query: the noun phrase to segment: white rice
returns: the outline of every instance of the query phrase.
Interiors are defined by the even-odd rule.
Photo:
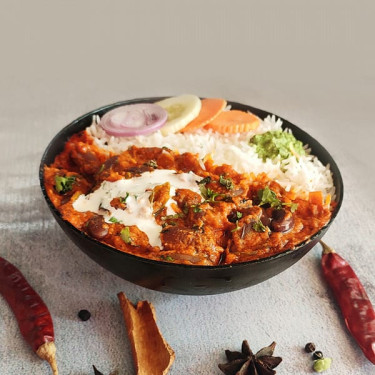
[[[183,134],[179,133],[164,136],[158,131],[148,136],[124,137],[116,137],[108,135],[99,125],[99,116],[94,116],[92,125],[86,129],[93,138],[96,145],[113,153],[120,153],[133,145],[140,147],[167,147],[180,153],[186,152],[197,153],[202,160],[209,154],[217,165],[229,164],[237,171],[241,173],[251,173],[257,174],[264,172],[283,186],[288,191],[293,190],[300,194],[315,191],[322,191],[325,196],[329,193],[334,200],[335,192],[332,176],[329,165],[325,166],[315,156],[311,155],[307,145],[305,145],[306,155],[298,157],[292,156],[287,159],[282,160],[278,158],[272,160],[268,159],[264,162],[256,153],[256,147],[248,143],[253,135],[263,133],[272,130],[280,130],[283,122],[273,115],[265,118],[257,129],[248,133],[220,135],[211,131],[201,131]]]

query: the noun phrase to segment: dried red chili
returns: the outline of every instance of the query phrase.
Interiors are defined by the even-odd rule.
[[[324,242],[320,241],[323,247],[322,262],[323,273],[334,294],[342,312],[347,328],[359,345],[365,355],[371,362],[375,364],[375,312],[370,300],[362,284],[349,264],[338,254]]]
[[[18,269],[13,265],[0,256],[0,293],[6,300],[13,312],[17,320],[21,333],[26,341],[41,359],[48,361],[52,369],[54,375],[58,375],[58,371],[55,356],[56,348],[54,342],[54,331],[52,318],[47,307],[41,298],[30,285]]]

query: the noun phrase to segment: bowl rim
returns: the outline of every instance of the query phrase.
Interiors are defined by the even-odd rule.
[[[155,260],[124,252],[117,249],[95,239],[75,227],[68,221],[64,219],[59,211],[53,204],[48,195],[44,185],[44,167],[46,164],[45,160],[50,150],[54,145],[67,131],[73,128],[83,120],[104,111],[104,113],[119,106],[144,102],[155,102],[170,97],[168,96],[163,96],[159,97],[152,97],[138,98],[120,101],[99,107],[84,114],[72,121],[60,130],[52,139],[48,144],[43,153],[39,167],[39,181],[42,192],[48,206],[55,216],[71,230],[79,236],[83,237],[94,244],[101,246],[105,250],[109,251],[140,262],[152,265],[162,265],[167,267],[194,270],[221,270],[246,267],[250,264],[258,264],[273,261],[296,252],[325,233],[336,217],[342,205],[344,194],[344,187],[341,173],[334,159],[324,146],[308,133],[284,118],[262,109],[238,102],[228,100],[226,105],[245,107],[250,111],[261,113],[264,116],[272,115],[283,122],[282,129],[291,127],[297,129],[303,136],[308,138],[314,142],[320,147],[321,151],[327,154],[331,160],[329,164],[332,173],[332,166],[335,170],[335,176],[338,183],[334,188],[340,187],[338,197],[336,194],[335,206],[330,219],[320,230],[304,241],[299,243],[294,249],[287,249],[279,253],[266,257],[249,261],[235,263],[210,266],[204,265],[191,265]],[[73,132],[68,136],[70,137],[77,132]]]

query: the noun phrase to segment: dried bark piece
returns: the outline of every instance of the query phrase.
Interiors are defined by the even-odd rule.
[[[166,375],[176,357],[173,350],[164,339],[156,323],[156,319],[155,310],[152,304],[147,301],[139,301],[135,307],[126,297],[123,292],[119,292],[118,297],[123,313],[128,334],[132,349],[132,353],[137,375]]]

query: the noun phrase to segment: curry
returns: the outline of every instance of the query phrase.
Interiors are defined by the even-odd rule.
[[[164,147],[132,147],[117,155],[97,147],[85,130],[71,137],[52,164],[44,167],[45,187],[49,198],[65,220],[94,239],[123,252],[158,261],[209,266],[244,262],[268,257],[293,248],[320,230],[330,219],[334,203],[320,192],[300,193],[285,190],[281,185],[269,178],[266,174],[238,173],[229,165],[215,165],[210,156],[201,161],[197,154],[176,152]]]

